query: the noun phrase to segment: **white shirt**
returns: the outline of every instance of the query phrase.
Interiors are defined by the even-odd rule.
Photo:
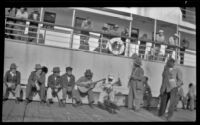
[[[17,18],[21,18],[28,19],[28,13],[26,12],[22,13],[21,10],[17,10],[16,16]]]

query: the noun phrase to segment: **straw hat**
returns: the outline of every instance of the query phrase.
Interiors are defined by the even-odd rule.
[[[87,69],[85,72],[85,76],[92,76],[93,74],[90,69]]]
[[[16,69],[17,67],[15,63],[13,63],[10,65],[10,69]]]
[[[176,33],[173,35],[178,38],[179,38],[179,35]]]
[[[35,67],[36,71],[38,69],[41,69],[42,68],[40,64],[36,64]]]
[[[53,70],[54,73],[59,72],[60,72],[60,68],[58,67],[54,67]]]

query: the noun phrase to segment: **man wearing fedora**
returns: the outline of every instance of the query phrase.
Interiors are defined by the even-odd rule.
[[[101,52],[104,53],[108,53],[109,52],[107,46],[108,41],[110,38],[109,32],[110,34],[109,29],[109,28],[108,24],[105,23],[102,28],[103,31],[100,37],[102,39],[99,39],[98,43],[99,41],[99,45],[94,51],[100,52],[100,48],[101,50]]]
[[[8,98],[10,91],[16,98],[16,102],[18,102],[22,100],[20,97],[20,93],[21,89],[20,84],[21,77],[20,72],[16,70],[17,68],[16,64],[14,63],[13,62],[10,66],[10,70],[7,71],[4,78],[4,86],[5,94],[3,99],[5,102]]]
[[[72,97],[72,90],[74,89],[75,83],[75,77],[72,73],[73,68],[71,67],[66,67],[66,73],[61,76],[61,82],[63,89],[63,102],[66,103],[66,98],[68,94],[68,98],[71,99]]]
[[[180,45],[178,44],[179,42],[179,37],[177,33],[174,34],[174,35],[169,38],[169,41],[168,46],[166,50],[166,54],[167,54],[171,55],[173,50],[174,52],[176,49],[175,45],[176,46]]]
[[[167,62],[164,68],[164,70],[162,74],[162,84],[160,89],[161,103],[158,115],[163,118],[167,118],[167,120],[170,120],[172,118],[174,110],[176,105],[176,101],[178,93],[178,88],[183,85],[182,78],[182,73],[179,68],[174,67],[175,63],[175,61],[174,59],[170,57]],[[164,115],[169,99],[170,101],[167,117],[165,117],[165,113]]]
[[[155,49],[154,47],[155,51],[154,49],[155,59],[158,59],[159,54],[160,50],[161,44],[157,44],[160,43],[164,43],[165,41],[164,31],[163,30],[159,30],[158,34],[156,35],[156,39],[155,39],[157,43],[155,45]]]
[[[72,95],[73,93],[73,98],[74,98],[76,102],[75,106],[81,105],[82,104],[81,97],[88,96],[89,105],[92,109],[93,107],[94,99],[93,95],[93,91],[91,90],[87,91],[89,92],[83,93],[77,88],[75,88],[74,90],[73,88]],[[84,76],[80,77],[76,83],[76,86],[80,86],[85,87],[87,88],[88,86],[89,85],[84,83],[89,82],[87,83],[92,82],[93,73],[92,73],[90,69],[87,69],[84,74]]]
[[[47,87],[48,85],[47,94],[47,104],[49,107],[49,104],[53,102],[52,98],[55,97],[57,97],[59,102],[59,106],[60,106],[64,105],[62,103],[62,88],[61,83],[60,68],[58,67],[54,67],[53,70],[53,74],[51,74],[48,78],[48,82]]]
[[[138,57],[136,57],[134,62],[134,66],[132,70],[131,76],[128,84],[129,89],[128,100],[128,107],[131,111],[133,108],[133,104],[134,106],[135,111],[139,111],[140,109],[140,107],[143,102],[143,95],[144,87],[143,83],[144,77],[144,72],[143,68],[141,68],[142,63],[140,58]]]
[[[45,103],[45,76],[46,78],[45,73],[42,73],[42,68],[40,64],[36,64],[35,67],[35,71],[32,71],[28,79],[28,82],[26,90],[26,102],[29,103],[32,99],[32,98],[35,93],[35,92],[39,92],[38,93],[40,97],[41,103]]]

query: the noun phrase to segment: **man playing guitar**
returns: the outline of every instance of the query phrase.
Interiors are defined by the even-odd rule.
[[[93,95],[93,91],[92,90],[99,81],[106,80],[104,79],[94,82],[92,80],[93,72],[92,74],[91,70],[87,69],[89,70],[86,70],[85,75],[78,79],[79,80],[75,83],[75,87],[72,92],[73,98],[74,100],[75,98],[76,104],[73,106],[77,106],[81,104],[82,103],[81,98],[81,97],[88,96],[89,105],[92,109],[93,107],[94,99]]]

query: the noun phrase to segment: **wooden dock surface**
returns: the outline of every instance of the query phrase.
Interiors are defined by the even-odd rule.
[[[14,100],[9,100],[5,102],[4,101],[3,106],[2,121],[5,122],[117,122],[152,122],[150,121],[158,122],[162,122],[166,121],[156,116],[157,115],[157,111],[148,111],[144,109],[143,109],[139,112],[137,112],[131,111],[124,107],[120,107],[120,111],[117,111],[117,114],[111,114],[108,112],[97,107],[91,108],[87,105],[83,105],[79,107],[74,108],[71,104],[67,104],[65,108],[63,107],[58,107],[58,103],[54,103],[49,107],[45,105],[42,105],[38,102],[32,102],[26,106],[24,101],[18,104],[16,104]],[[179,110],[175,112],[172,121],[196,121],[196,111],[191,111],[179,109]]]

